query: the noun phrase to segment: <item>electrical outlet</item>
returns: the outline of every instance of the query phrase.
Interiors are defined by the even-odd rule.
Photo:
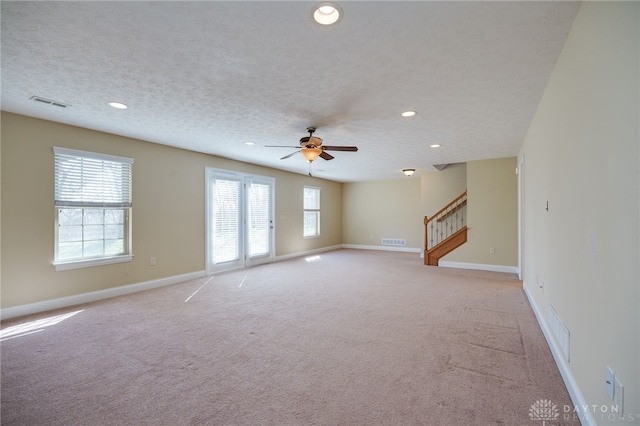
[[[156,266],[156,257],[151,257],[150,260],[150,265],[152,266]]]
[[[544,278],[541,279],[539,275],[537,273],[536,278],[536,283],[540,289],[542,289],[543,294],[544,292]]]
[[[613,399],[614,401],[614,388],[615,376],[613,372],[610,367],[607,366],[606,373],[606,387],[607,393],[612,401]]]
[[[494,247],[490,247],[489,250],[490,254],[495,254],[495,249]]]
[[[618,408],[618,415],[623,415],[624,388],[624,387],[620,381],[616,378],[615,381],[614,397],[613,399],[615,404]]]

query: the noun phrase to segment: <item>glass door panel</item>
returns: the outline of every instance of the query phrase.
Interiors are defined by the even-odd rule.
[[[246,229],[247,235],[247,265],[253,265],[273,260],[273,251],[272,247],[273,233],[272,201],[273,185],[273,181],[250,178],[247,178],[247,225]]]

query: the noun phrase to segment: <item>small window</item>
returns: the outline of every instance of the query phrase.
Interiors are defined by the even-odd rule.
[[[304,186],[304,222],[303,237],[318,237],[320,234],[320,188]]]
[[[55,163],[55,260],[56,270],[70,269],[131,260],[130,218],[132,209],[131,190],[131,168],[133,159],[83,151],[54,147]]]

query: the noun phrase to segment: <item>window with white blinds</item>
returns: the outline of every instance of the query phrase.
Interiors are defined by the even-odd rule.
[[[55,263],[58,270],[131,260],[130,249],[131,245],[129,223],[132,205],[131,188],[131,180],[133,159],[129,158],[57,147],[54,147],[55,165],[55,188],[56,230]]]
[[[305,186],[303,194],[303,208],[304,212],[303,227],[303,237],[316,237],[320,235],[320,188]]]

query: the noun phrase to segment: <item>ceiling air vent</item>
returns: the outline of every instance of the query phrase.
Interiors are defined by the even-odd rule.
[[[71,106],[71,105],[61,102],[48,99],[37,96],[33,96],[29,99],[38,102],[55,106],[65,108]]]

